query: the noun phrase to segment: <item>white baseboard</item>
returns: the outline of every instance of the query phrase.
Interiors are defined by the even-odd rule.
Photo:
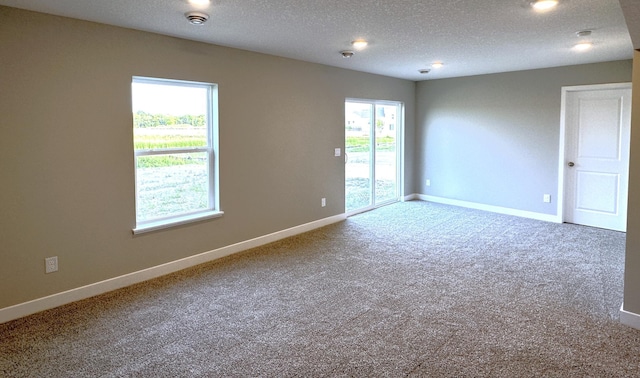
[[[620,322],[624,325],[640,330],[640,314],[638,314],[630,312],[624,310],[624,304],[622,304],[620,310]]]
[[[562,221],[557,215],[553,215],[508,208],[471,202],[440,197],[421,194],[415,194],[413,199],[418,199],[426,201],[457,206],[469,208],[491,212],[527,218],[556,223],[562,223]]]
[[[414,200],[419,199],[419,195],[414,193],[414,194],[407,195],[403,197],[402,201],[410,201]]]
[[[259,237],[185,258],[163,264],[91,284],[0,309],[0,324],[12,320],[35,313],[94,296],[118,289],[178,271],[249,249],[257,247],[282,239],[316,229],[327,225],[345,220],[346,214],[341,214]]]

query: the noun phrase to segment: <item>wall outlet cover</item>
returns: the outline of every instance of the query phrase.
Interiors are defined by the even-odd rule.
[[[50,273],[58,271],[58,260],[57,256],[53,256],[55,257],[51,257],[45,258],[45,273]]]

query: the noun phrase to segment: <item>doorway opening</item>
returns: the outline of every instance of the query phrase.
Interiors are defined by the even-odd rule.
[[[403,104],[399,102],[349,99],[345,103],[345,214],[351,215],[399,201],[401,194],[402,170],[402,156]]]

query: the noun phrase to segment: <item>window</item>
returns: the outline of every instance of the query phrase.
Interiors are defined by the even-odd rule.
[[[132,85],[133,134],[135,160],[136,226],[133,233],[140,233],[223,215],[219,209],[217,149],[217,85],[211,84],[140,77],[133,77]]]

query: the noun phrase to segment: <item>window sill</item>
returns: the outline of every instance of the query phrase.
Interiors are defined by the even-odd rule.
[[[183,225],[200,221],[221,217],[225,213],[222,211],[208,211],[205,212],[177,217],[169,219],[165,219],[157,221],[153,221],[142,224],[132,230],[134,235],[146,233]]]

